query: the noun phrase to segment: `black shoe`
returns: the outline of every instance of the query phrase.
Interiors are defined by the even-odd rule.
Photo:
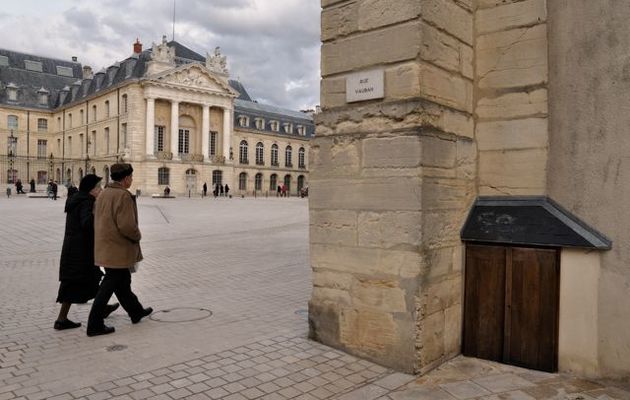
[[[81,323],[74,322],[70,320],[66,319],[66,320],[59,321],[61,320],[56,320],[54,324],[54,329],[57,330],[63,330],[77,328],[81,326]]]
[[[141,314],[137,316],[131,317],[131,321],[134,325],[135,324],[141,321],[141,319],[149,315],[153,312],[153,309],[150,307],[146,308],[144,308]]]
[[[103,319],[107,318],[110,314],[119,308],[120,304],[119,303],[115,303],[111,305],[106,305],[105,311],[103,315]]]
[[[87,336],[90,337],[102,335],[110,334],[115,332],[115,328],[104,325],[101,327],[96,329],[92,329],[88,328],[87,331]]]

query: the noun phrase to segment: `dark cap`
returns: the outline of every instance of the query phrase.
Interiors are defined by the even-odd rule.
[[[90,192],[102,179],[103,178],[93,174],[88,174],[83,177],[80,182],[79,187],[79,191],[84,192]]]
[[[112,165],[110,169],[110,173],[111,179],[115,181],[119,181],[128,176],[132,175],[133,171],[131,164],[125,163],[119,163]]]

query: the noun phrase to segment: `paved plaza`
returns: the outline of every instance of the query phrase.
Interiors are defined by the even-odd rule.
[[[14,196],[0,201],[0,399],[127,399],[226,399],[233,400],[256,399],[325,399],[454,400],[458,399],[515,400],[546,399],[630,399],[630,388],[622,383],[593,382],[564,375],[540,373],[460,356],[422,378],[401,374],[308,340],[307,304],[311,288],[308,255],[308,204],[306,199],[253,198],[201,198],[154,199],[143,197],[138,200],[144,258],[132,284],[142,303],[155,309],[154,315],[133,326],[120,308],[105,322],[117,329],[114,334],[92,338],[86,337],[85,326],[90,305],[73,305],[68,318],[84,323],[81,328],[59,332],[52,329],[59,307],[54,303],[58,286],[58,264],[65,223],[63,210],[64,200],[32,199]]]

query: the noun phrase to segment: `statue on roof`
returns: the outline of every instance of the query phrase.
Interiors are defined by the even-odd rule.
[[[206,68],[211,71],[223,75],[228,75],[228,71],[226,61],[226,56],[222,55],[219,47],[217,46],[214,51],[213,55],[211,55],[206,52]]]
[[[162,42],[159,46],[155,43],[152,44],[152,51],[151,58],[153,61],[157,61],[172,64],[174,64],[175,60],[175,49],[168,46],[167,42],[166,35],[163,35]]]

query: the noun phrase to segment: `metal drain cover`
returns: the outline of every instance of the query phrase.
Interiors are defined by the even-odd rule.
[[[121,351],[126,349],[128,347],[125,345],[116,344],[106,348],[106,349],[108,352]]]
[[[153,313],[150,317],[151,320],[161,322],[189,322],[204,319],[212,316],[212,311],[208,309],[191,307],[181,307],[162,310]]]

